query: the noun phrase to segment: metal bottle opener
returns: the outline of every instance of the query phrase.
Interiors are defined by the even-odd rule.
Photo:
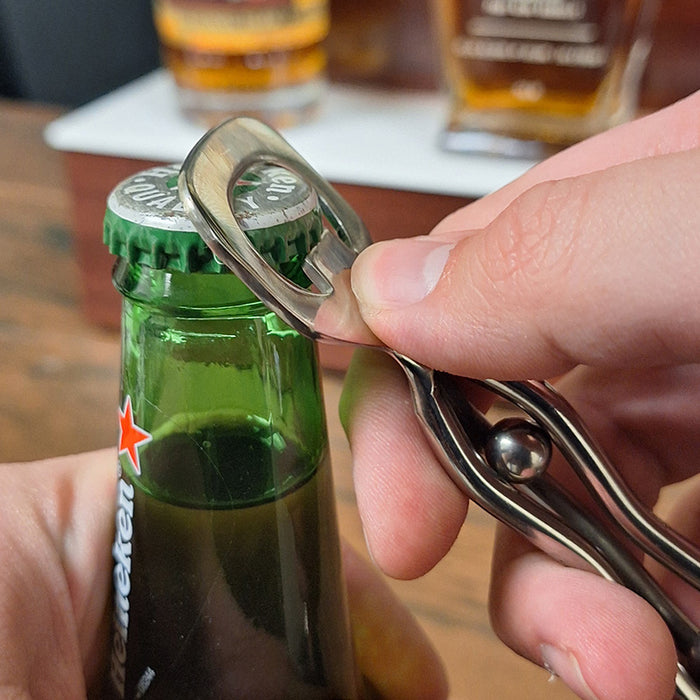
[[[570,563],[572,552],[584,565],[640,594],[658,611],[674,637],[678,655],[676,682],[677,697],[686,700],[700,700],[700,636],[698,627],[670,599],[630,552],[631,543],[700,590],[700,550],[656,518],[633,494],[599,448],[571,406],[545,381],[469,380],[517,407],[528,419],[510,418],[493,425],[457,391],[453,377],[422,365],[382,345],[363,322],[350,286],[350,268],[358,253],[372,242],[366,228],[352,208],[278,133],[256,120],[236,117],[208,132],[186,157],[179,179],[180,195],[189,216],[212,252],[239,276],[256,295],[291,326],[312,339],[375,347],[389,353],[404,370],[411,388],[416,413],[447,473],[469,498],[553,557]],[[306,255],[304,270],[316,289],[303,289],[272,269],[251,244],[236,220],[230,195],[233,185],[253,164],[275,164],[296,173],[316,190],[324,217],[324,231],[318,244]],[[601,513],[595,516],[578,505],[555,480],[545,472],[554,445],[599,504]]]

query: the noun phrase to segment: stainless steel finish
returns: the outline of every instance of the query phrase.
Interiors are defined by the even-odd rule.
[[[566,401],[544,381],[506,382],[495,380],[470,380],[517,406],[534,424],[519,422],[494,427],[460,395],[452,377],[423,366],[381,344],[362,321],[350,284],[350,268],[357,254],[372,241],[356,213],[277,133],[257,121],[241,117],[224,123],[204,136],[187,157],[180,175],[180,193],[190,219],[215,254],[242,278],[254,293],[290,325],[313,339],[377,347],[392,355],[404,370],[412,392],[417,416],[449,476],[468,497],[552,556],[568,564],[587,567],[634,590],[655,607],[672,632],[678,651],[677,697],[700,700],[700,636],[698,628],[679,610],[629,552],[629,539],[696,588],[700,588],[700,551],[652,515],[632,494]],[[276,164],[296,173],[316,189],[327,224],[321,240],[307,256],[304,269],[317,290],[301,289],[270,268],[250,243],[234,218],[229,195],[231,186],[252,164],[260,162]],[[574,502],[560,486],[544,472],[549,460],[549,439],[563,455],[600,504],[605,515],[593,517]],[[507,459],[506,451],[515,447],[514,457]]]
[[[516,483],[521,483],[542,476],[549,465],[551,457],[551,442],[547,433],[536,424],[517,418],[506,418],[494,425],[484,446],[484,454],[487,461],[503,478]]]
[[[203,238],[217,256],[228,266],[269,306],[291,326],[315,339],[374,345],[377,341],[362,321],[358,311],[346,308],[345,294],[352,304],[354,299],[349,286],[349,266],[359,252],[371,242],[369,234],[355,212],[276,132],[254,119],[238,118],[227,122],[205,135],[189,155],[180,173],[180,193],[188,215]],[[234,217],[229,196],[231,185],[255,163],[267,163],[286,167],[316,188],[323,211],[352,231],[352,239],[340,240],[339,233],[328,229],[307,259],[308,267],[321,291],[317,292],[301,288],[271,268],[256,251]],[[317,265],[310,265],[315,256]],[[338,311],[345,311],[339,319]]]

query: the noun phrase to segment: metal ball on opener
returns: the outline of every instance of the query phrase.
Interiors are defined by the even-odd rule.
[[[487,440],[484,450],[487,461],[500,475],[513,482],[524,482],[537,477],[545,472],[551,459],[551,442],[546,432],[536,424],[519,418],[505,418],[494,425]]]

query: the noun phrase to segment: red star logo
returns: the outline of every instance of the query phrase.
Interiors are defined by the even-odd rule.
[[[151,442],[152,435],[146,431],[138,427],[134,422],[130,396],[126,396],[124,404],[124,408],[119,410],[119,427],[120,431],[119,440],[119,454],[127,452],[136,473],[141,474],[140,460],[137,446]]]

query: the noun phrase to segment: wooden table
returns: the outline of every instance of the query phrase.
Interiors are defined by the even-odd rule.
[[[80,271],[74,255],[69,194],[61,156],[43,145],[42,129],[58,112],[47,108],[0,100],[0,368],[0,461],[27,460],[115,445],[117,429],[119,341],[117,332],[102,329],[88,322],[80,310]],[[453,698],[476,700],[493,697],[502,700],[557,700],[574,697],[560,682],[548,683],[548,674],[513,655],[491,633],[486,608],[493,521],[473,506],[466,524],[451,553],[432,572],[417,581],[392,583],[397,593],[415,613],[444,659],[450,678]],[[364,545],[352,489],[351,458],[337,415],[337,404],[342,383],[342,374],[326,370],[324,376],[341,531],[361,551]]]

